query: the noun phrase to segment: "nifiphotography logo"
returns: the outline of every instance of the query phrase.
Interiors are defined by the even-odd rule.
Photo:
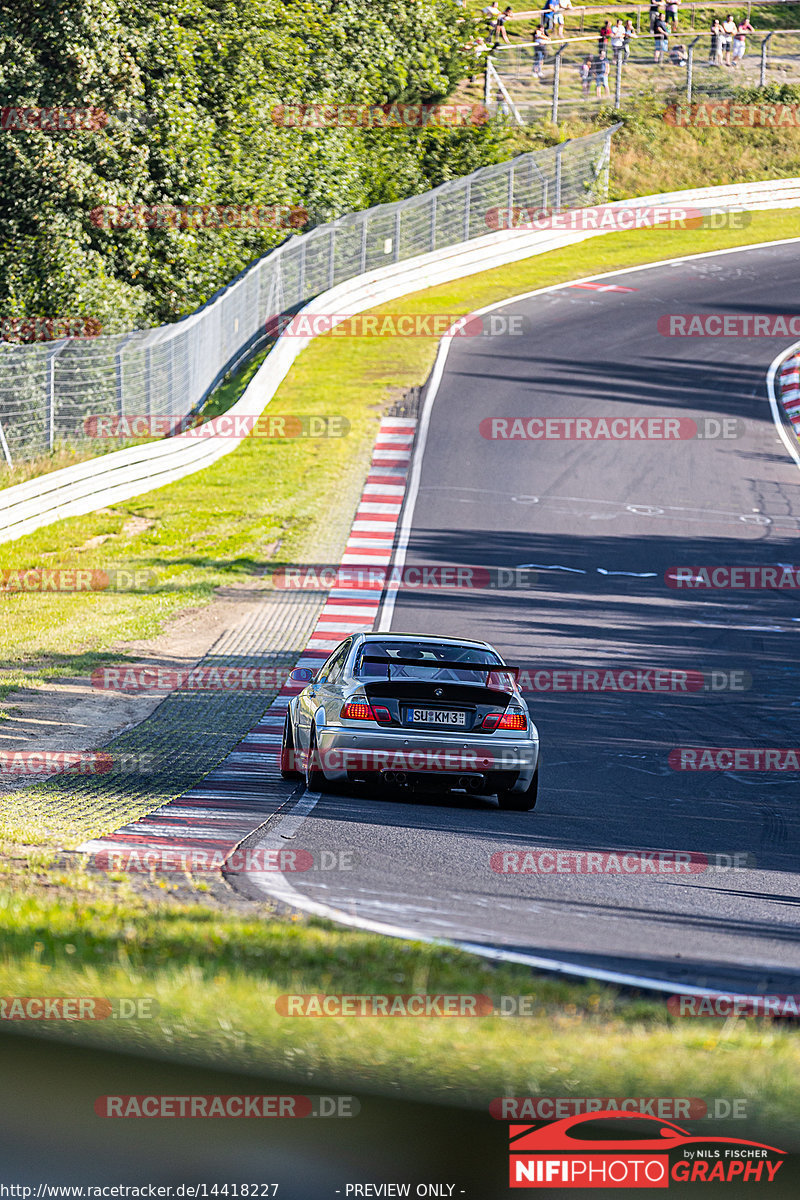
[[[682,1127],[658,1118],[610,1109],[585,1115],[576,1115],[541,1126],[510,1124],[510,1186],[549,1188],[668,1188],[674,1183],[772,1182],[783,1164],[785,1151],[759,1143],[738,1138],[693,1135]]]

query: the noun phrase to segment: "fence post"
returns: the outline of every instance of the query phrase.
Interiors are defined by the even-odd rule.
[[[641,8],[637,6],[637,35],[641,34]]]
[[[623,52],[621,47],[617,52],[615,83],[615,97],[614,102],[615,108],[619,109],[621,102],[622,79],[623,59]]]
[[[65,339],[58,343],[48,355],[48,447],[51,452],[54,448],[55,436],[55,409],[56,405],[55,388],[55,361],[71,339]]]
[[[554,125],[558,125],[559,88],[561,57],[564,47],[563,45],[556,53],[554,60],[554,70],[551,119]]]
[[[10,452],[2,425],[0,421],[0,444],[2,447],[3,453],[9,468],[13,468],[13,464]]]
[[[335,278],[335,230],[333,227],[330,232],[329,243],[329,261],[328,284],[329,289],[334,286]]]
[[[559,143],[556,148],[555,177],[555,210],[558,214],[561,210],[562,174],[562,155],[565,143]]]
[[[702,35],[697,35],[690,44],[687,51],[687,74],[686,87],[687,103],[691,104],[692,100],[693,86],[693,69],[694,49]]]
[[[400,260],[400,243],[401,221],[401,209],[398,207],[395,214],[394,237],[394,245],[395,249],[394,256],[394,261],[397,262]]]
[[[125,414],[124,408],[123,367],[122,352],[127,344],[134,337],[134,333],[130,333],[120,344],[117,349],[115,355],[115,395],[117,407],[117,414],[121,419]]]
[[[484,80],[484,105],[488,108],[491,102],[490,70],[492,65],[492,61],[490,56],[487,56],[485,65]]]
[[[360,273],[363,274],[366,272],[367,246],[367,230],[368,220],[366,216],[362,216],[361,229],[361,242],[360,265]]]
[[[431,225],[430,232],[431,242],[430,247],[431,251],[435,251],[436,247],[437,212],[437,195],[435,191],[431,198]]]
[[[463,240],[469,240],[470,236],[471,196],[471,179],[467,177],[465,193],[464,228],[464,235]]]
[[[514,187],[515,177],[514,162],[512,159],[509,164],[508,179],[508,205],[509,213],[513,213],[514,203]]]
[[[760,81],[759,85],[762,89],[766,84],[766,78],[767,60],[768,44],[772,36],[774,31],[772,31],[762,40],[761,47],[760,76]]]
[[[299,270],[298,291],[299,289],[298,301],[302,301],[305,297],[305,278],[306,256],[306,244],[305,237],[301,237],[301,241],[299,255]]]

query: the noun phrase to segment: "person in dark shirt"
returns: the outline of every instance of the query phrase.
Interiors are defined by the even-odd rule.
[[[656,18],[660,15],[663,0],[650,0],[649,9],[649,29],[651,33],[653,33]]]
[[[653,30],[654,36],[654,62],[663,66],[664,56],[668,49],[668,35],[669,31],[666,21],[660,15],[656,17]]]

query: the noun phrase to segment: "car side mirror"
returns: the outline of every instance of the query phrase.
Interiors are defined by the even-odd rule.
[[[292,669],[289,677],[290,682],[307,684],[312,682],[315,678],[316,672],[310,668],[304,667]]]

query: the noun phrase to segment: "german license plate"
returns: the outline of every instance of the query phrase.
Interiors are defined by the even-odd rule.
[[[466,723],[466,713],[452,710],[414,708],[409,711],[410,722],[431,725],[456,726],[464,727]]]

